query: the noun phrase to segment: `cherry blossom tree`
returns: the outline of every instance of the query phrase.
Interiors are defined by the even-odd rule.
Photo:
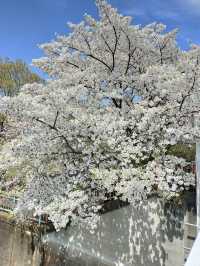
[[[0,172],[12,165],[18,165],[25,161],[27,166],[25,174],[26,188],[17,209],[18,213],[27,214],[29,210],[39,214],[47,213],[58,231],[70,222],[82,220],[94,222],[107,200],[118,199],[132,203],[155,194],[170,198],[177,196],[195,184],[194,175],[184,170],[188,163],[185,159],[167,154],[169,147],[178,143],[191,145],[199,135],[198,127],[193,127],[193,120],[200,110],[199,98],[200,78],[200,46],[194,46],[188,51],[181,51],[176,44],[177,29],[167,33],[165,25],[154,23],[143,27],[133,24],[130,17],[123,16],[105,1],[97,0],[96,4],[99,11],[99,21],[86,14],[81,24],[68,24],[72,32],[66,36],[57,36],[56,40],[42,45],[45,57],[33,61],[35,65],[48,73],[51,78],[46,84],[31,84],[23,86],[19,95],[13,98],[1,98],[0,112],[6,112],[20,133],[2,149],[1,156],[9,155],[10,160],[1,159]]]

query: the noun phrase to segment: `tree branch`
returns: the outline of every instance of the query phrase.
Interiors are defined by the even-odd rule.
[[[60,133],[60,132],[57,127],[53,125],[53,126],[42,120],[38,118],[34,117],[33,118],[34,120],[48,127],[48,128],[53,130],[57,132],[58,133]],[[71,151],[72,152],[76,154],[82,154],[82,152],[80,151],[76,151],[70,144],[66,137],[62,134],[60,134],[60,136],[59,137],[63,139],[66,145]],[[55,122],[54,123],[55,125]]]
[[[87,56],[91,58],[96,60],[97,61],[101,63],[105,66],[106,66],[106,68],[110,69],[108,70],[112,72],[112,68],[106,63],[101,59],[90,53],[88,53],[75,47],[71,46],[70,46],[67,48],[74,50],[78,51],[78,52],[82,53]]]
[[[57,110],[55,120],[53,126],[53,128],[55,128],[59,114],[59,110],[58,112]]]

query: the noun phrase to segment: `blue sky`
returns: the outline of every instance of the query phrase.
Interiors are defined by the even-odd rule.
[[[38,44],[49,41],[55,38],[55,33],[62,34],[67,32],[66,22],[80,22],[84,13],[88,13],[96,17],[97,11],[93,0],[1,0],[0,6],[1,10],[0,23],[0,56],[5,57],[10,57],[11,59],[20,58],[30,64],[32,59],[43,55],[37,45]],[[142,25],[156,21],[162,22],[167,25],[169,30],[177,27],[181,30],[178,36],[178,43],[183,49],[187,49],[190,42],[200,44],[200,0],[109,0],[109,3],[117,7],[120,13],[133,16],[136,24],[142,24]]]

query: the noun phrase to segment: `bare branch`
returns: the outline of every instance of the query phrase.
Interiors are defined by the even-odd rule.
[[[74,63],[67,61],[65,62],[68,64],[74,66],[74,67],[79,69],[80,67]]]
[[[55,128],[57,127],[53,125],[53,126],[46,122],[38,118],[34,117],[33,119],[38,122],[48,127],[48,128],[53,130],[60,134],[60,135],[58,136],[62,139],[63,139],[67,147],[68,148],[75,154],[82,154],[82,152],[80,151],[76,151],[70,144],[66,137],[62,134],[59,133],[61,132],[57,129],[59,128]]]
[[[109,44],[105,38],[103,34],[101,34],[101,36],[108,49],[111,53],[112,55],[113,53],[113,51]]]
[[[181,97],[183,97],[181,102],[180,104],[179,111],[181,111],[183,106],[183,105],[188,97],[191,96],[191,93],[194,89],[196,83],[197,75],[197,71],[195,70],[195,71],[192,84],[187,94],[183,96]],[[197,60],[196,63],[195,68],[199,65],[199,59],[197,56]]]
[[[75,47],[71,46],[70,46],[67,48],[74,50],[78,51],[78,52],[82,53],[87,56],[91,58],[96,60],[97,61],[101,63],[105,66],[106,66],[106,68],[110,69],[108,70],[112,72],[112,70],[110,66],[101,59],[90,53],[88,53]]]
[[[55,120],[53,126],[55,128],[59,114],[59,110],[58,112],[57,110]]]

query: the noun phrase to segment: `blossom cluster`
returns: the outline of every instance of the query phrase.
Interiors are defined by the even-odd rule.
[[[93,221],[106,201],[114,198],[125,201],[134,202],[145,198],[152,193],[175,196],[195,185],[194,175],[185,171],[188,161],[167,154],[169,147],[178,143],[190,145],[199,137],[199,129],[193,125],[195,118],[198,122],[200,77],[200,46],[192,46],[188,52],[180,50],[176,43],[176,30],[167,33],[163,24],[155,23],[143,27],[132,24],[130,17],[122,16],[118,11],[102,0],[96,1],[100,17],[98,21],[87,14],[81,24],[69,24],[72,33],[66,36],[58,36],[55,41],[41,45],[45,56],[32,62],[52,78],[44,84],[28,84],[23,87],[18,95],[12,98],[0,98],[0,112],[5,113],[13,122],[18,133],[4,146],[0,162],[0,172],[2,173],[11,166],[27,165],[23,173],[26,186],[23,196],[16,211],[25,215],[30,211],[38,215],[44,213],[49,215],[57,230],[79,220]],[[4,157],[9,155],[9,161]]]

